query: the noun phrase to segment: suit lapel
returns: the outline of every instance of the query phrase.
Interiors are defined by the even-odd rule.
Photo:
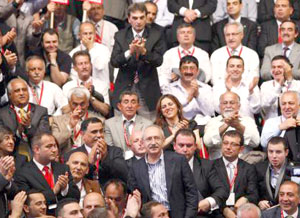
[[[173,177],[172,177],[174,170],[174,168],[176,164],[176,162],[173,162],[171,157],[169,156],[171,155],[166,155],[166,153],[164,153],[164,157],[165,167],[166,180],[168,199],[170,199],[170,193],[172,186]]]
[[[219,158],[216,163],[217,163],[217,170],[220,175],[220,177],[225,185],[227,187],[228,187],[229,190],[230,186],[228,183],[228,177],[226,168],[224,162],[222,158]]]
[[[193,173],[197,187],[198,191],[199,190],[201,189],[200,185],[201,187],[201,181],[198,180],[201,178],[202,178],[201,175],[201,167],[199,166],[200,164],[200,160],[199,162],[195,156],[194,155],[193,166]]]
[[[143,159],[141,166],[140,164],[139,172],[140,178],[142,182],[143,186],[143,188],[144,186],[146,191],[147,197],[148,199],[152,199],[151,197],[150,186],[149,177],[148,168],[144,158]]]
[[[123,146],[123,150],[125,151],[128,150],[127,147],[124,137],[124,133],[123,124],[122,116],[121,115],[116,118],[118,119],[115,124],[116,128],[117,136],[118,134],[120,144]]]
[[[234,192],[237,192],[237,188],[238,189],[241,178],[243,178],[244,174],[244,167],[245,165],[239,160],[238,159],[237,168],[237,174],[234,184]]]
[[[6,121],[8,123],[5,123],[5,125],[10,126],[13,131],[14,129],[14,132],[17,128],[17,119],[15,110],[13,109],[9,106],[7,106],[8,116],[7,118],[3,117]]]
[[[289,58],[289,59],[291,63],[295,63],[297,62],[297,58],[299,58],[298,55],[300,51],[298,50],[300,50],[300,46],[295,42],[290,53]]]
[[[134,39],[131,25],[130,28],[129,26],[126,33],[126,37],[127,45],[130,45],[133,39]]]
[[[44,176],[42,173],[33,161],[32,162],[31,160],[30,165],[31,170],[32,168],[31,173],[32,171],[31,176],[34,177],[37,182],[38,182],[44,187],[48,189],[51,189]],[[54,181],[56,181],[55,179]],[[54,183],[55,185],[55,182]]]

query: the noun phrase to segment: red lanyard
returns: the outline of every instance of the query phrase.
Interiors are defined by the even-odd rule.
[[[43,94],[44,87],[44,83],[42,82],[41,90],[40,97],[38,100],[37,94],[34,89],[30,86],[33,96],[35,99],[38,105],[42,104],[41,103],[42,98]]]
[[[195,47],[194,47],[192,52],[190,53],[189,51],[189,55],[193,56],[195,51]],[[183,58],[181,57],[181,53],[179,49],[178,47],[178,53],[179,59]],[[184,51],[184,50],[183,49],[183,51]]]
[[[95,41],[100,44],[102,43],[103,35],[104,21],[103,24],[101,28],[101,32],[99,36],[96,32],[96,34]]]
[[[15,112],[18,123],[21,123],[22,120],[18,113],[16,111],[13,105],[11,105],[10,107],[13,111],[14,109],[14,113]],[[28,110],[26,111],[30,111],[31,110],[31,106],[32,105],[28,104]]]
[[[228,181],[230,187],[230,191],[231,191],[234,185],[237,175],[238,171],[237,167],[236,167],[234,172],[234,176],[232,180],[230,182],[228,177],[227,180],[228,178]]]
[[[226,47],[228,55],[231,57],[231,54],[228,48],[229,47]],[[242,46],[238,55],[238,56],[242,56],[241,55],[243,48]]]
[[[127,146],[130,147],[130,143],[128,138],[127,135],[126,127],[125,126],[123,122],[123,127],[124,133],[123,131],[125,140]],[[133,135],[135,124],[135,123],[133,123],[132,133]],[[129,130],[129,127],[128,128]]]

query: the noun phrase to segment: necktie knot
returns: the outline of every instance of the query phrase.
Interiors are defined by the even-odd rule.
[[[47,173],[49,172],[49,167],[48,166],[44,166],[43,169],[44,172]]]
[[[289,47],[284,47],[283,50],[283,55],[287,57],[287,52],[289,51]]]
[[[228,162],[228,166],[227,164],[228,168],[233,169],[235,168],[234,165],[235,164],[229,163]]]
[[[232,49],[231,51],[231,55],[236,55],[237,51],[236,49]]]

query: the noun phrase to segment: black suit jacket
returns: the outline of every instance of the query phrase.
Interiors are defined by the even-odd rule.
[[[201,12],[201,17],[196,19],[192,24],[196,31],[196,41],[205,41],[210,42],[212,38],[211,34],[210,17],[216,9],[217,4],[217,0],[197,0],[193,2],[192,9],[197,9]],[[189,0],[168,0],[168,10],[175,15],[172,27],[173,33],[172,42],[176,42],[177,41],[176,32],[177,27],[181,24],[184,23],[184,17],[179,15],[179,11],[181,7],[189,8]]]
[[[254,50],[256,50],[257,44],[257,24],[249,19],[241,17],[241,24],[243,25],[244,31],[244,37],[242,41],[242,44]],[[227,18],[215,23],[212,27],[213,38],[212,45],[212,49],[213,51],[221,47],[226,45],[226,43],[224,33],[224,29],[225,25],[229,22],[229,18]]]
[[[123,152],[121,148],[114,146],[107,146],[107,155],[105,159],[101,161],[98,174],[99,180],[100,185],[103,187],[108,180],[116,178],[120,179],[126,183],[127,181],[128,174],[128,170],[126,162],[123,156]],[[83,145],[73,150],[72,150],[65,155],[64,159],[65,163],[69,158],[72,153],[79,151],[83,152],[87,154],[88,154],[86,149],[84,145]],[[91,179],[92,179],[93,175],[93,173],[96,169],[96,167],[94,166],[90,166],[90,171],[87,177]]]
[[[269,166],[269,162],[268,161],[264,161],[264,162],[257,163],[255,166],[256,170],[258,186],[259,196],[259,201],[263,200],[267,200],[272,202],[274,205],[278,204],[278,193],[271,194],[268,190],[267,186],[268,184],[271,188],[270,181],[266,181],[266,176],[267,170],[270,170],[268,166]],[[281,181],[277,181],[279,185],[283,183],[285,181],[291,179],[285,173]],[[268,182],[269,184],[266,183]],[[271,196],[274,195],[276,196]]]
[[[38,105],[32,104],[30,102],[31,110],[30,108],[31,120],[31,124],[30,128],[25,128],[25,133],[27,136],[29,140],[36,134],[38,133],[45,132],[51,133],[50,126],[49,127],[48,113],[47,108]],[[3,125],[11,129],[14,133],[17,138],[16,132],[17,132],[18,123],[14,109],[11,108],[9,104],[0,109],[0,125]]]
[[[216,202],[220,208],[224,205],[229,196],[229,191],[225,188],[218,175],[214,167],[213,166],[213,161],[202,159],[201,159],[195,155],[194,157],[193,166],[193,173],[196,184],[198,190],[201,194],[203,198],[203,199],[209,197],[213,197]]]
[[[240,159],[239,158],[237,165],[238,171],[234,186],[235,200],[236,201],[241,197],[246,197],[249,201],[250,202],[256,204],[258,200],[257,183],[257,178],[255,170],[255,167]],[[228,182],[228,178],[226,168],[224,163],[223,158],[220,158],[216,160],[215,159],[214,166],[223,184],[226,188],[228,192],[230,191],[230,187]]]
[[[269,209],[262,211],[262,218],[281,218],[281,210],[280,206],[276,206],[278,207],[275,207],[271,209]],[[298,214],[297,218],[300,218],[300,208],[298,205]]]
[[[164,51],[167,50],[161,32],[154,28],[145,27],[143,34],[143,36],[146,40],[145,46],[147,51],[145,55],[140,55],[137,59],[136,55],[132,55],[128,60],[125,57],[124,53],[129,50],[129,45],[133,39],[133,34],[131,26],[129,26],[115,34],[115,42],[111,57],[111,63],[113,67],[119,68],[119,72],[116,79],[112,102],[114,108],[116,108],[121,93],[126,90],[131,90],[134,83],[135,72],[138,72],[139,81],[137,85],[150,111],[156,110],[155,109],[157,101],[161,95],[156,67],[158,67],[162,64]]]
[[[294,161],[300,161],[300,127],[295,127],[297,128],[290,128],[286,130],[284,137],[286,141],[287,145],[289,149],[289,153],[288,156],[289,160]]]
[[[36,164],[32,161],[26,163],[23,167],[16,172],[16,182],[18,186],[21,190],[28,191],[32,189],[40,191],[44,194],[48,206],[52,204],[56,204],[61,199],[67,197],[74,198],[80,200],[80,193],[76,185],[73,181],[73,179],[67,165],[55,162],[51,162],[51,166],[54,178],[54,185],[57,181],[59,175],[64,175],[67,171],[69,175],[69,186],[67,195],[64,197],[60,193],[56,195],[54,193],[51,189],[44,176],[42,172],[38,168]]]
[[[196,217],[198,200],[197,191],[193,175],[187,161],[185,157],[170,151],[164,151],[164,159],[166,178],[166,182],[168,199],[170,206],[170,214],[172,218],[192,218]],[[145,203],[152,200],[148,171],[148,167],[145,161],[145,157],[139,160],[134,162],[133,163],[129,173],[128,183],[128,187],[131,192],[136,189],[140,191],[142,195],[142,199],[143,203]]]

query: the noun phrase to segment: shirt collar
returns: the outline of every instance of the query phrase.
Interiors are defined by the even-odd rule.
[[[193,173],[193,168],[194,156],[192,156],[190,160],[189,159],[188,163]]]
[[[149,163],[148,160],[148,154],[145,155],[145,161],[147,165],[151,164],[154,165],[152,164],[157,164],[160,160],[163,161],[164,161],[164,157],[163,153],[164,155],[163,150],[161,150],[161,154],[159,158],[156,163]]]
[[[86,150],[88,154],[91,152],[92,148],[88,146],[85,144],[84,145]]]
[[[291,51],[295,43],[293,42],[291,45],[287,46],[288,47],[290,51]],[[282,50],[285,46],[286,47],[286,46],[283,42],[282,44]]]
[[[40,171],[43,171],[44,165],[40,164],[34,157],[33,160],[33,161],[36,165]],[[45,166],[49,166],[48,167],[51,171],[51,162],[50,162]]]
[[[18,112],[20,111],[18,110],[22,109],[16,106],[14,106],[14,107],[17,113]],[[23,108],[27,113],[28,109],[28,104],[24,107]]]
[[[238,159],[238,158],[232,162],[229,162],[226,158],[222,157],[223,161],[225,165],[226,168],[229,163],[233,164],[235,168],[237,167]]]
[[[294,214],[290,215],[291,216],[294,218],[297,218],[298,216],[298,207],[296,211]],[[283,209],[283,215],[284,217],[288,216],[288,215]]]
[[[229,23],[231,23],[236,22],[241,23],[241,16],[239,16],[236,20],[232,18],[229,16]]]
[[[192,45],[188,50],[191,54],[194,48],[194,45]],[[180,53],[184,53],[182,52],[185,51],[185,48],[184,50],[180,45],[178,47],[180,51]]]
[[[242,47],[242,43],[235,49],[233,49],[229,47],[228,48],[231,53],[232,50],[236,50],[237,52],[241,52],[240,51]]]
[[[37,84],[35,84],[30,81],[29,80],[29,84],[31,87],[38,86],[40,88],[42,86],[43,80],[42,80]]]
[[[145,29],[144,28],[141,32],[137,33],[132,27],[133,37],[135,38],[137,34],[142,37]]]
[[[123,123],[124,121],[131,121],[135,122],[136,118],[136,115],[133,116],[135,117],[131,118],[133,119],[127,120],[123,114],[122,115],[122,119]]]
[[[92,79],[91,75],[87,81],[83,81],[78,78],[78,83],[80,87],[81,82],[86,83],[86,82],[90,82]]]

